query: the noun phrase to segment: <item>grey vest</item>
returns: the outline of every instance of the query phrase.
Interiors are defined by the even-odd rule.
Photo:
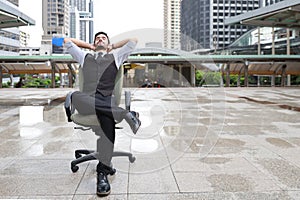
[[[100,56],[99,55],[96,59],[95,56],[91,54],[87,54],[85,58],[82,70],[83,80],[83,87],[82,92],[92,95],[96,93],[96,92],[101,94],[104,96],[108,96],[112,95],[114,88],[115,81],[118,70],[116,65],[115,62],[113,54],[107,54],[102,57]]]

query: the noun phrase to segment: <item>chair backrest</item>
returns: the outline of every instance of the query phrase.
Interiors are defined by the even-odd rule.
[[[71,119],[73,122],[79,125],[87,127],[97,127],[100,125],[96,116],[97,115],[91,114],[93,115],[82,115],[78,113],[74,113],[76,114],[72,114]],[[117,74],[115,84],[114,93],[114,97],[116,105],[119,106],[121,99],[122,90],[124,73],[124,68],[125,67],[121,66]],[[79,68],[79,88],[81,92],[83,87],[84,82],[83,71],[82,73],[82,68]]]
[[[115,98],[115,102],[118,107],[121,101],[122,90],[123,86],[124,72],[124,68],[125,67],[121,66],[120,67],[117,74],[115,82],[114,92],[113,94]],[[80,67],[79,70],[79,90],[82,91],[83,91],[84,85],[84,79],[82,67]],[[97,82],[94,83],[97,84]],[[96,89],[96,86],[95,87]]]

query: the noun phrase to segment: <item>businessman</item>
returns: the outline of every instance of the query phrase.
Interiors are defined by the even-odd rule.
[[[98,158],[99,162],[97,166],[97,196],[105,196],[110,194],[111,188],[107,176],[114,173],[114,171],[111,167],[111,162],[115,139],[115,121],[121,121],[125,119],[135,135],[141,125],[138,112],[129,111],[117,106],[114,101],[113,92],[115,84],[115,81],[119,68],[132,52],[137,44],[137,39],[133,38],[125,39],[111,45],[108,35],[104,32],[97,32],[94,37],[94,43],[90,44],[74,38],[64,38],[63,41],[67,50],[72,56],[82,67],[84,83],[83,90],[72,93],[72,103],[79,113],[85,115],[96,113],[100,125],[103,132],[97,145],[97,150],[100,154]],[[83,50],[83,49],[92,50],[89,52]],[[118,49],[118,51],[113,51],[114,49]]]

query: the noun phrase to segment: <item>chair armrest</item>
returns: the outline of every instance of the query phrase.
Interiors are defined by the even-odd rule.
[[[75,110],[72,105],[71,98],[73,92],[71,92],[67,94],[64,105],[65,111],[67,116],[68,122],[72,122],[71,116],[74,112]]]

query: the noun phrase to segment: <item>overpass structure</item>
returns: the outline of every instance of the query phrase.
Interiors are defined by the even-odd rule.
[[[274,28],[277,27],[286,29],[286,53],[287,55],[291,54],[291,50],[290,29],[300,29],[300,0],[290,0],[288,1],[283,1],[264,7],[232,17],[226,18],[224,24],[227,25],[232,25],[239,24],[250,25],[258,27],[258,31],[257,35],[258,39],[257,46],[257,50],[258,54],[261,54],[261,36],[260,27],[272,27],[272,33],[271,54],[275,56],[275,35]]]
[[[23,13],[19,11],[19,9],[15,6],[2,0],[0,0],[0,28],[6,28],[22,26],[29,25],[34,25],[35,23],[35,21],[28,16]]]
[[[245,86],[248,87],[248,75],[268,75],[272,76],[272,85],[274,85],[275,76],[281,76],[282,86],[284,86],[286,76],[291,75],[300,75],[300,68],[299,63],[300,59],[300,55],[290,55],[290,48],[289,31],[287,31],[287,50],[286,55],[275,55],[275,50],[274,39],[272,42],[272,55],[260,55],[260,49],[258,49],[258,55],[197,55],[187,52],[170,49],[154,48],[150,48],[136,49],[128,59],[129,63],[155,64],[164,65],[173,68],[185,77],[189,81],[191,85],[195,85],[195,70],[198,69],[206,71],[221,71],[226,78],[226,85],[229,86],[229,74],[235,74],[245,77]],[[2,86],[2,80],[3,74],[38,74],[43,73],[52,74],[52,87],[55,87],[54,79],[56,73],[68,73],[70,78],[76,73],[78,66],[69,54],[61,56],[0,56],[0,89]],[[224,24],[245,24],[264,27],[266,26],[290,28],[300,28],[300,4],[299,0],[290,0],[281,2],[233,17],[226,19]],[[4,1],[0,0],[0,28],[27,25],[32,25],[36,22],[12,6],[8,6]]]
[[[299,18],[300,20],[300,4],[299,0],[290,0],[286,1],[283,1],[258,9],[239,15],[225,19],[225,25],[241,24],[258,26],[263,27],[274,27],[291,28],[295,28],[299,29],[300,27]]]
[[[258,27],[258,31],[257,35],[258,39],[257,46],[257,52],[259,56],[261,54],[261,50],[260,27],[272,27],[272,32],[271,55],[273,58],[269,64],[265,63],[260,64],[259,66],[261,70],[259,71],[264,75],[268,75],[268,72],[273,71],[272,83],[270,84],[274,85],[274,75],[280,72],[282,77],[281,81],[284,86],[286,74],[294,74],[298,75],[299,67],[299,61],[295,60],[290,62],[292,60],[287,60],[284,62],[274,63],[272,60],[277,58],[284,57],[284,55],[275,55],[275,36],[274,27],[286,28],[286,56],[289,57],[291,53],[296,54],[298,50],[291,52],[290,29],[300,29],[300,0],[291,0],[287,1],[282,1],[272,5],[258,9],[232,17],[225,19],[225,25],[244,24],[248,25],[252,25]],[[227,73],[231,73],[231,72],[236,70],[238,65],[234,64],[232,65],[228,65]],[[298,48],[299,44],[295,44],[296,48]],[[269,70],[265,71],[264,68],[269,68]],[[294,41],[298,42],[297,40]],[[238,68],[243,69],[239,67]]]
[[[195,86],[195,70],[197,69],[205,71],[220,71],[225,75],[226,83],[229,87],[229,74],[237,74],[245,77],[245,86],[248,87],[248,82],[247,77],[250,75],[260,75],[281,76],[283,80],[282,84],[284,85],[286,75],[300,75],[300,68],[299,64],[300,60],[300,55],[197,55],[188,53],[186,54],[163,54],[157,50],[155,55],[153,50],[149,50],[148,53],[137,49],[128,59],[127,62],[131,64],[157,64],[170,67],[174,69],[184,76],[189,81],[191,85]],[[68,73],[70,78],[76,74],[79,66],[72,58],[69,54],[62,56],[0,56],[0,87],[2,87],[2,78],[4,74],[38,74],[43,73],[52,74],[52,87],[55,87],[54,79],[56,74]]]

